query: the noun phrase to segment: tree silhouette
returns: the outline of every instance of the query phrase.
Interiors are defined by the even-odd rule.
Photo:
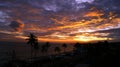
[[[65,43],[61,46],[64,48],[64,53],[67,47],[67,44]]]
[[[47,49],[51,46],[49,42],[46,42],[45,47],[46,45]]]
[[[46,52],[46,48],[45,45],[42,45],[41,48],[41,52],[44,53]]]
[[[74,48],[74,50],[76,50],[80,47],[82,46],[78,43],[77,43],[73,46]]]
[[[12,60],[15,60],[16,58],[16,51],[14,50],[12,50]]]
[[[41,52],[43,53],[47,52],[50,46],[51,46],[49,42],[46,42],[44,46],[43,44],[42,47]]]
[[[74,46],[74,52],[77,54],[81,54],[83,50],[83,48],[81,44],[80,43],[76,43]]]
[[[108,41],[104,41],[103,44],[103,49],[106,54],[109,50],[109,42]]]
[[[56,46],[54,49],[55,52],[60,53],[61,50],[60,47]]]
[[[38,48],[39,50],[38,44],[38,40],[36,36],[34,34],[30,33],[30,35],[29,35],[27,40],[29,41],[26,43],[31,45],[31,57],[34,56],[36,56],[37,52]],[[33,53],[34,53],[34,54],[33,55]]]
[[[48,53],[48,50],[50,47],[51,46],[49,42],[46,42],[45,47],[46,45],[46,50]]]

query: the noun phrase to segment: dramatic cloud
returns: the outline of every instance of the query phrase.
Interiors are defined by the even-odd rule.
[[[25,38],[26,34],[31,33],[31,32],[37,34],[40,40],[51,41],[57,40],[62,41],[93,41],[106,40],[108,39],[114,41],[118,41],[120,38],[118,34],[115,34],[120,32],[118,29],[117,31],[119,32],[109,32],[120,28],[120,4],[119,6],[120,1],[118,0],[0,0],[0,33],[6,33],[13,36],[17,38]],[[17,34],[11,32],[11,28],[18,32],[24,33],[22,35],[18,34],[18,37]],[[13,21],[17,19],[22,20],[20,21]],[[103,32],[98,32],[100,31],[105,31]]]
[[[24,27],[24,24],[20,21],[12,21],[9,26],[15,30],[15,31],[20,32],[21,32]]]

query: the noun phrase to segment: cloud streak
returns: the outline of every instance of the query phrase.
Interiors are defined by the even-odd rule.
[[[56,39],[61,40],[70,39],[70,41],[79,40],[79,41],[85,38],[85,39],[90,40],[92,37],[93,39],[91,40],[104,40],[108,38],[118,39],[120,38],[114,38],[117,37],[116,32],[108,32],[108,30],[119,28],[120,28],[120,9],[119,7],[120,5],[118,4],[120,1],[116,0],[93,0],[10,0],[12,1],[6,0],[1,0],[0,3],[0,17],[3,17],[1,18],[0,19],[0,30],[1,32],[0,33],[7,32],[5,31],[10,32],[13,30],[16,32],[21,32],[23,33],[22,38],[27,34],[31,32],[34,33],[35,33],[39,36],[41,40],[52,40]],[[98,31],[107,31],[103,33],[102,33]],[[20,21],[16,21],[16,19],[22,20]],[[114,35],[114,37],[110,37],[110,35]],[[11,36],[15,36],[16,38],[16,34]],[[108,35],[104,36],[102,36],[106,34]],[[19,34],[17,38],[20,37]],[[120,32],[119,30],[117,33]]]
[[[9,26],[15,30],[15,31],[20,32],[21,32],[24,27],[24,25],[21,21],[17,20],[18,21],[12,21]]]

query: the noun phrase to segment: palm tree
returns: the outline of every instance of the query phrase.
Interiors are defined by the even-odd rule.
[[[34,52],[34,56],[35,56],[38,49],[39,49],[38,44],[38,40],[36,36],[34,34],[30,33],[30,36],[29,34],[28,39],[25,39],[29,41],[26,43],[31,45],[31,58],[33,55]],[[35,49],[35,53],[34,51]]]
[[[82,47],[80,43],[76,43],[74,46],[74,51],[76,54],[80,54],[82,50],[81,49]]]
[[[50,47],[51,46],[49,42],[46,42],[44,46],[43,44],[42,47],[41,52],[43,53],[47,52]]]
[[[74,46],[74,50],[76,50],[80,47],[81,47],[80,43],[76,43]]]
[[[38,42],[36,42],[33,47],[34,47],[34,56],[35,58],[38,52],[39,46],[38,47]]]
[[[55,52],[60,53],[61,50],[60,47],[56,46],[54,49]]]
[[[46,50],[47,52],[50,47],[51,46],[49,42],[46,42],[45,46],[46,48]]]
[[[16,58],[16,51],[14,50],[12,50],[12,60],[15,60]]]
[[[61,46],[64,48],[64,53],[66,48],[67,48],[67,44],[65,43]]]
[[[109,50],[109,42],[108,41],[104,41],[103,44],[103,48],[105,53],[107,53]]]
[[[46,51],[45,45],[42,45],[41,48],[41,52],[43,53],[47,52]]]
[[[46,42],[45,46],[48,48],[51,46],[49,42]]]

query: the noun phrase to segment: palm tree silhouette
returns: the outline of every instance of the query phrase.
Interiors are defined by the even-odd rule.
[[[61,46],[64,48],[64,53],[67,47],[67,44],[65,43]]]
[[[30,36],[29,34],[28,39],[25,39],[29,41],[26,43],[31,45],[31,57],[34,55],[35,57],[36,55],[36,53],[39,48],[38,45],[38,40],[36,36],[34,34],[30,33]],[[34,54],[33,54],[33,53],[34,53]]]
[[[109,50],[109,42],[108,41],[104,41],[103,44],[103,48],[105,53],[107,53]]]
[[[60,53],[61,50],[60,47],[56,46],[54,49],[55,52]]]
[[[49,42],[46,42],[46,43],[45,45],[47,52],[50,47],[51,46]]]
[[[80,43],[76,43],[73,47],[74,47],[74,52],[77,54],[81,54],[81,49],[82,47]]]
[[[44,46],[43,44],[42,47],[41,52],[43,53],[47,52],[50,46],[51,46],[49,42],[46,42]]]
[[[16,51],[14,50],[12,50],[12,60],[15,60],[16,58]]]
[[[48,48],[51,46],[49,42],[46,42],[45,46]]]
[[[76,43],[73,47],[74,47],[74,50],[80,49],[78,48],[81,47],[80,43]]]

